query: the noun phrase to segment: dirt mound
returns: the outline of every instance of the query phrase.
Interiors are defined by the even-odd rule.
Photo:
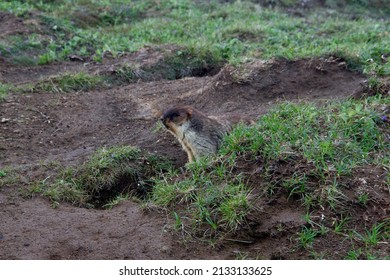
[[[186,94],[180,102],[194,104],[201,110],[210,112],[217,115],[241,112],[251,114],[255,117],[264,114],[274,103],[282,101],[300,101],[337,99],[351,96],[361,91],[365,80],[364,76],[347,70],[345,63],[340,59],[331,57],[326,59],[311,59],[294,61],[280,60],[268,62],[256,61],[238,68],[228,66],[223,69],[203,88]]]
[[[52,171],[43,169],[42,164],[57,161],[66,166],[82,163],[94,151],[102,146],[125,145],[137,146],[149,152],[164,156],[174,161],[177,167],[183,166],[186,161],[186,155],[173,137],[164,132],[155,132],[157,123],[162,111],[174,105],[181,104],[191,105],[211,115],[225,115],[242,114],[256,118],[267,111],[272,105],[279,101],[322,100],[344,98],[361,89],[361,84],[366,78],[360,74],[348,71],[342,61],[334,58],[327,59],[291,61],[279,60],[271,62],[256,61],[239,68],[225,67],[215,76],[191,77],[169,81],[165,80],[135,83],[107,90],[59,94],[41,93],[20,95],[13,94],[0,104],[0,170],[7,167],[20,169],[21,179],[0,189],[0,205],[2,221],[0,225],[0,259],[164,259],[177,258],[220,259],[243,257],[243,253],[250,251],[265,258],[308,258],[307,253],[289,251],[289,237],[284,233],[293,232],[304,223],[301,218],[304,212],[284,195],[278,196],[275,201],[264,202],[260,217],[249,218],[251,234],[238,240],[231,240],[231,244],[219,244],[213,248],[204,243],[178,243],[177,238],[166,231],[165,224],[172,222],[163,213],[143,212],[136,202],[126,202],[115,208],[107,211],[78,208],[63,204],[54,210],[48,201],[38,198],[25,200],[17,193],[22,186],[48,177]],[[12,82],[17,75],[3,75],[4,82]],[[19,80],[32,80],[31,76],[22,77],[27,72],[19,71]],[[57,64],[49,66],[59,73],[61,65]],[[3,73],[10,73],[3,69]]]

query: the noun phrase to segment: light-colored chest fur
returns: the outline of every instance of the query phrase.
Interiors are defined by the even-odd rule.
[[[189,159],[189,162],[193,162],[195,159],[195,155],[193,150],[192,149],[192,145],[191,141],[188,140],[193,138],[196,137],[196,133],[190,130],[190,125],[187,121],[181,125],[178,125],[173,128],[173,131],[170,131],[178,140],[187,154]]]

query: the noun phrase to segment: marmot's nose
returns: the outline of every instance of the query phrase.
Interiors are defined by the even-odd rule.
[[[160,120],[167,129],[168,127],[168,126],[166,122],[166,118],[165,120],[162,116],[160,119]]]

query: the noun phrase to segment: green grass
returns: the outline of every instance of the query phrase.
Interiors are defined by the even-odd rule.
[[[337,177],[351,174],[354,168],[370,163],[374,163],[378,159],[382,159],[383,153],[390,147],[382,131],[383,125],[379,114],[375,110],[376,105],[390,103],[388,98],[377,97],[361,101],[352,100],[339,103],[332,103],[324,107],[319,108],[313,104],[302,104],[284,103],[260,119],[257,124],[251,127],[240,126],[228,136],[222,149],[222,154],[236,156],[248,152],[253,158],[260,156],[268,161],[279,160],[291,161],[295,158],[300,158],[311,166],[305,173],[296,173],[288,180],[281,184],[292,193],[304,193],[310,183],[306,178],[310,176],[315,176],[330,187],[326,190],[330,196],[338,195],[332,191],[332,185],[337,185]]]
[[[385,222],[373,225],[371,229],[366,231],[363,235],[355,231],[355,235],[362,241],[364,242],[366,246],[370,245],[374,246],[378,244],[382,239],[388,239],[390,235],[390,230],[389,221],[386,222],[388,223]]]
[[[347,260],[358,260],[359,258],[362,254],[362,249],[358,248],[360,249],[354,250],[350,250],[345,258]]]
[[[121,203],[121,202],[129,200],[129,195],[127,194],[121,194],[123,193],[119,194],[107,203],[103,205],[103,208],[106,209],[111,209]]]
[[[353,245],[351,250],[346,254],[345,259],[353,260],[360,259],[367,259],[371,260],[376,259],[388,259],[390,258],[389,254],[380,256],[376,249],[380,243],[387,244],[390,237],[390,222],[388,218],[380,223],[374,223],[371,228],[365,229],[364,233],[360,233],[355,230],[351,231],[351,237],[355,239],[358,242]],[[363,245],[359,247],[359,243],[363,243]]]
[[[336,233],[340,233],[344,232],[347,228],[347,225],[350,220],[350,217],[346,216],[346,217],[341,216],[341,218],[339,220],[335,221],[334,226],[334,232]]]
[[[331,102],[321,106],[310,103],[299,104],[283,103],[262,117],[252,126],[238,125],[225,139],[219,155],[212,158],[206,158],[188,165],[184,175],[166,174],[155,181],[151,197],[152,202],[162,207],[174,210],[181,226],[206,235],[216,237],[225,232],[235,232],[245,221],[248,213],[255,210],[256,204],[250,194],[254,188],[260,188],[260,195],[272,197],[275,193],[286,192],[290,200],[297,199],[308,209],[326,209],[337,216],[347,211],[351,198],[344,192],[346,182],[353,179],[353,173],[369,164],[375,164],[388,169],[387,159],[390,149],[386,135],[388,128],[381,118],[381,109],[390,103],[389,97],[378,96],[360,100],[348,100]],[[330,231],[343,235],[348,231],[349,215],[343,215],[331,225],[323,225],[311,224],[313,228],[304,228],[299,236],[299,242],[303,248],[311,247],[315,236],[321,236]],[[263,182],[261,187],[247,184],[248,178],[239,169],[241,161],[257,163],[260,159],[264,162],[263,171],[258,175]],[[279,162],[286,162],[288,170],[279,171],[277,167]],[[360,193],[360,203],[368,203]]]
[[[319,233],[315,230],[311,228],[304,227],[300,233],[299,234],[299,244],[304,248],[311,247],[313,243],[315,238],[318,234]]]
[[[8,96],[9,92],[11,92],[13,88],[13,86],[8,84],[5,84],[0,82],[0,102],[4,100]]]
[[[82,165],[78,167],[73,167],[63,168],[59,175],[54,177],[50,177],[37,182],[30,189],[30,194],[41,194],[49,198],[54,202],[67,201],[80,206],[110,208],[122,201],[128,198],[129,194],[139,197],[145,197],[152,187],[151,182],[151,178],[163,171],[171,169],[170,163],[166,160],[152,154],[145,153],[137,148],[129,146],[115,146],[117,147],[103,148],[99,149]]]
[[[0,169],[0,190],[2,187],[9,186],[14,186],[19,185],[26,184],[26,179],[22,176],[20,171],[18,167],[5,166],[7,167],[2,167],[2,169]]]
[[[0,188],[4,185],[5,185],[6,180],[5,179],[8,173],[8,171],[1,169],[0,170]]]
[[[335,209],[342,206],[348,200],[343,193],[343,179],[352,175],[357,168],[362,168],[368,164],[379,164],[388,169],[389,143],[385,135],[386,126],[382,121],[379,112],[379,107],[389,103],[389,98],[380,96],[363,100],[353,100],[331,103],[320,108],[312,103],[300,104],[284,103],[259,119],[256,125],[250,127],[239,126],[225,139],[225,143],[221,150],[222,155],[235,158],[242,156],[254,159],[261,158],[267,161],[264,177],[269,180],[269,193],[275,192],[275,188],[283,188],[287,190],[290,196],[299,196],[304,204],[311,208],[315,203]],[[286,161],[289,165],[290,177],[277,177],[274,169],[269,170],[268,165],[272,166],[279,161]],[[360,194],[356,194],[362,203],[366,202],[365,197]]]
[[[72,1],[64,0],[53,3],[47,2],[43,3],[11,1],[0,4],[0,10],[5,10],[21,16],[27,16],[27,11],[40,10],[40,20],[45,28],[47,34],[33,34],[26,40],[16,36],[5,42],[0,42],[0,49],[4,50],[6,56],[20,56],[24,53],[32,53],[31,61],[44,64],[52,61],[66,59],[69,54],[92,57],[99,62],[106,51],[115,55],[125,52],[135,51],[146,45],[152,46],[175,45],[182,49],[190,50],[201,62],[205,50],[212,56],[209,61],[219,63],[225,60],[232,64],[255,58],[267,59],[277,57],[292,59],[307,57],[317,57],[335,54],[345,58],[350,68],[361,70],[367,73],[383,76],[390,74],[390,63],[381,61],[382,55],[390,52],[389,25],[389,17],[381,19],[367,15],[351,18],[342,11],[322,9],[308,12],[301,18],[294,17],[281,10],[266,9],[246,1],[222,4],[215,2],[197,4],[192,1],[124,1],[120,4],[107,1]],[[346,5],[352,7],[367,7],[365,3],[357,1]],[[188,61],[189,68],[195,62]]]
[[[101,88],[109,86],[105,81],[104,77],[100,76],[95,76],[91,75],[81,72],[77,73],[67,73],[61,74],[57,76],[52,76],[44,79],[34,84],[22,86],[15,89],[15,91],[28,92],[41,92],[60,93],[86,91],[92,90],[97,88]]]
[[[211,51],[206,49],[202,50],[191,48],[171,48],[162,46],[155,49],[163,54],[162,59],[153,64],[145,66],[141,66],[133,64],[125,64],[114,71],[113,76],[106,78],[112,82],[118,84],[136,82],[140,80],[145,81],[160,79],[165,79],[172,80],[192,76],[201,76],[211,70],[222,66],[222,62],[215,59]]]
[[[357,199],[360,204],[364,206],[366,206],[369,200],[369,194],[367,193],[361,193],[357,195]]]
[[[175,183],[170,180],[175,179],[175,174],[167,174],[155,181],[151,197],[151,201],[157,205],[164,207],[173,208],[177,205],[185,205],[185,210],[180,214],[190,222],[185,225],[194,232],[203,231],[207,232],[207,236],[213,236],[221,231],[235,231],[244,221],[251,208],[249,197],[250,191],[240,180],[240,176],[224,176],[229,174],[224,162],[210,162],[210,159],[204,159],[189,165],[185,179]],[[183,221],[180,215],[175,220]]]
[[[110,88],[114,86],[141,81],[149,81],[161,79],[166,79],[171,80],[191,76],[198,76],[202,75],[214,67],[221,67],[220,63],[212,60],[212,55],[206,50],[202,53],[196,53],[197,50],[189,49],[178,49],[171,52],[162,50],[165,53],[162,59],[153,64],[143,67],[133,64],[124,64],[117,67],[112,72],[98,75],[92,75],[84,72],[66,73],[47,77],[32,83],[19,86],[14,86],[0,83],[0,100],[4,99],[9,92],[23,93],[30,92],[36,93],[43,92],[55,93],[82,92],[99,89]]]
[[[374,249],[372,253],[370,250],[365,250],[361,248],[357,248],[359,249],[354,249],[350,250],[344,258],[346,260],[377,260],[379,259],[390,260],[390,256],[380,257],[377,255],[377,251],[376,253]]]

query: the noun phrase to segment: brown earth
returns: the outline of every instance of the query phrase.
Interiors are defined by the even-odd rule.
[[[178,167],[186,163],[186,155],[172,136],[164,132],[153,132],[161,112],[172,105],[189,104],[208,114],[229,116],[239,114],[255,118],[265,113],[271,106],[280,101],[324,100],[345,98],[362,90],[365,79],[362,75],[348,71],[342,61],[333,57],[325,59],[290,61],[279,60],[270,62],[256,61],[237,69],[226,66],[216,76],[193,77],[169,81],[165,80],[135,83],[115,88],[84,92],[60,94],[49,93],[13,94],[0,104],[0,170],[8,167],[15,168],[21,174],[16,183],[10,183],[0,188],[0,259],[228,259],[252,256],[269,259],[297,259],[310,257],[307,252],[292,246],[291,233],[295,233],[306,222],[302,219],[305,212],[297,201],[289,200],[285,194],[278,195],[271,201],[261,202],[261,207],[247,219],[251,229],[245,235],[227,239],[213,246],[197,238],[185,242],[171,229],[172,217],[154,208],[143,210],[136,201],[127,201],[109,210],[85,209],[62,203],[55,209],[48,200],[40,197],[24,198],[19,192],[35,180],[41,180],[51,175],[50,164],[56,161],[66,166],[79,164],[99,147],[117,145],[134,145],[159,155],[164,155],[173,160]],[[83,62],[69,62],[62,64],[20,68],[3,64],[0,69],[2,82],[33,82],[40,78],[74,69],[86,67]],[[377,219],[389,213],[378,209]],[[332,253],[331,258],[343,258],[342,254]],[[143,58],[138,53],[125,59]],[[121,62],[111,60],[111,66]],[[110,62],[105,62],[102,67],[109,67]],[[145,54],[144,59],[151,59]],[[359,215],[365,214],[363,209]]]
[[[0,10],[0,38],[6,38],[7,36],[14,35],[20,35],[29,33],[31,30],[25,22],[21,19],[9,13],[1,12]]]

